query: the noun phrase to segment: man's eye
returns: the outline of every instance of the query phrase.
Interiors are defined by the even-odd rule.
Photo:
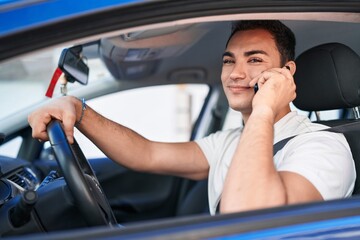
[[[224,65],[228,64],[232,64],[235,62],[233,60],[227,59],[223,59],[223,63]]]
[[[251,63],[257,63],[262,62],[262,59],[258,58],[251,58],[251,60],[250,58],[248,62]]]

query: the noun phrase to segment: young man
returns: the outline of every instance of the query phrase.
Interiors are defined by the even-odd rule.
[[[221,212],[226,213],[296,203],[344,197],[351,195],[355,179],[355,169],[350,149],[343,135],[329,132],[314,132],[326,127],[309,122],[307,118],[290,111],[289,103],[296,97],[293,75],[296,69],[294,58],[295,38],[291,30],[278,21],[242,21],[235,24],[224,53],[221,78],[224,90],[231,108],[242,113],[245,127],[217,133],[195,142],[177,143],[163,143],[150,141],[131,130],[107,119],[94,111],[89,106],[84,112],[81,101],[71,96],[58,99],[30,114],[29,122],[33,129],[33,137],[42,140],[47,140],[46,126],[52,118],[61,120],[70,143],[73,143],[73,127],[80,118],[82,122],[77,125],[78,129],[97,145],[108,157],[122,165],[135,170],[176,175],[193,179],[202,179],[209,178],[209,196],[210,212],[214,214],[219,203]],[[287,137],[307,133],[292,139],[283,149],[273,156],[273,144]],[[254,94],[255,83],[259,90]]]

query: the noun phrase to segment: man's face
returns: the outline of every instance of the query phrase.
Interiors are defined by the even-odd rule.
[[[224,90],[228,100],[230,107],[245,114],[250,114],[252,109],[252,100],[254,96],[254,89],[249,87],[249,82],[265,70],[276,67],[280,67],[280,54],[276,46],[275,41],[272,36],[268,31],[261,29],[241,31],[234,34],[230,40],[223,56],[223,64],[221,78]]]

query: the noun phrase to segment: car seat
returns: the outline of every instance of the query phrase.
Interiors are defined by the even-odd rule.
[[[359,176],[360,172],[360,126],[359,117],[360,95],[360,57],[350,48],[344,44],[336,43],[330,43],[317,46],[310,49],[301,54],[296,60],[297,70],[294,77],[297,88],[297,96],[293,103],[297,108],[307,111],[320,111],[338,109],[345,109],[352,108],[354,111],[354,119],[342,119],[330,121],[321,121],[319,118],[317,122],[331,126],[341,126],[341,132],[343,132],[350,146],[355,163],[357,175]],[[357,176],[353,195],[360,193],[360,179]]]
[[[180,204],[176,212],[176,216],[184,216],[196,214],[210,214],[209,210],[208,197],[208,179],[204,179],[206,180],[194,181],[190,188],[186,195]]]

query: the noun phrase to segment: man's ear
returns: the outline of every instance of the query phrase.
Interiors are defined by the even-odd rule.
[[[287,66],[292,75],[294,75],[296,71],[296,63],[293,61],[289,61],[284,65]]]

